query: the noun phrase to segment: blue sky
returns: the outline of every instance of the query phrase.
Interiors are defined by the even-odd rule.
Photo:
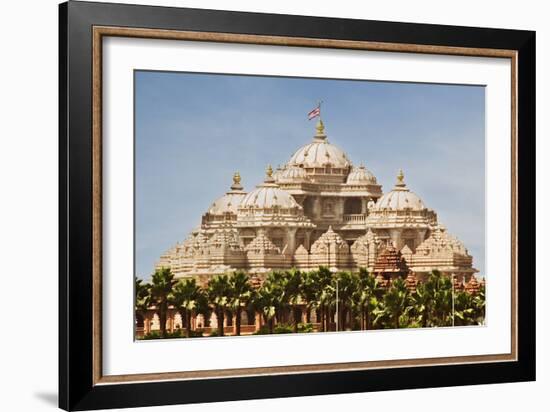
[[[362,162],[374,173],[386,193],[393,187],[398,169],[403,168],[408,187],[420,196],[428,207],[436,211],[441,222],[467,246],[481,275],[485,275],[485,198],[485,87],[339,80],[135,71],[136,247],[136,275],[148,278],[159,256],[178,241],[184,240],[191,229],[199,225],[201,216],[213,201],[229,189],[233,172],[239,170],[247,192],[263,181],[266,164],[285,164],[296,149],[310,141],[314,133],[315,120],[307,121],[307,113],[322,99],[322,115],[329,141],[343,149],[356,166]]]

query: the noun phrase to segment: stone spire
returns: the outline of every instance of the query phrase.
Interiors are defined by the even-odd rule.
[[[479,291],[480,287],[480,285],[474,274],[472,274],[469,281],[468,282],[465,286],[465,288],[466,292],[473,295],[477,295]]]

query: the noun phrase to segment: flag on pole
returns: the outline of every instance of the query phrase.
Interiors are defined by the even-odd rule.
[[[310,120],[316,117],[320,116],[320,105],[308,113],[308,120]]]

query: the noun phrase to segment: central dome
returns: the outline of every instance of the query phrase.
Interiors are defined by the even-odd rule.
[[[346,168],[352,165],[344,151],[332,144],[328,142],[326,134],[324,132],[324,126],[321,119],[316,127],[317,131],[312,142],[300,148],[293,154],[288,163],[290,166],[294,165],[301,166],[305,168],[325,167],[328,165],[335,168]]]

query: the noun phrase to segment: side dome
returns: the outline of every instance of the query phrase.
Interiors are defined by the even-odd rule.
[[[307,168],[319,168],[329,166],[336,168],[347,168],[351,166],[350,160],[344,151],[332,144],[328,142],[326,134],[324,132],[324,126],[321,120],[316,126],[317,132],[312,142],[298,149],[291,157],[288,163],[289,166],[295,165]]]
[[[354,185],[361,184],[359,185],[372,184],[377,184],[376,177],[368,170],[362,165],[361,166],[353,168],[347,178],[346,183]]]
[[[408,209],[417,211],[427,209],[424,203],[419,196],[409,190],[404,182],[404,175],[401,169],[397,177],[397,182],[393,190],[385,194],[379,198],[374,207],[374,210],[403,210]]]
[[[239,205],[246,194],[241,185],[241,177],[238,171],[233,175],[233,183],[229,191],[223,196],[213,202],[207,211],[208,214],[217,215],[221,215],[227,213],[231,213],[236,214],[238,209]]]
[[[276,208],[281,209],[301,209],[301,207],[289,193],[279,188],[274,179],[273,178],[273,172],[270,165],[267,170],[267,177],[263,184],[259,185],[256,189],[245,195],[239,205],[238,209],[246,209],[250,208],[257,209],[272,209]]]
[[[301,167],[295,165],[291,165],[280,171],[277,176],[275,180],[282,182],[300,182],[307,181],[308,179],[306,171]]]

